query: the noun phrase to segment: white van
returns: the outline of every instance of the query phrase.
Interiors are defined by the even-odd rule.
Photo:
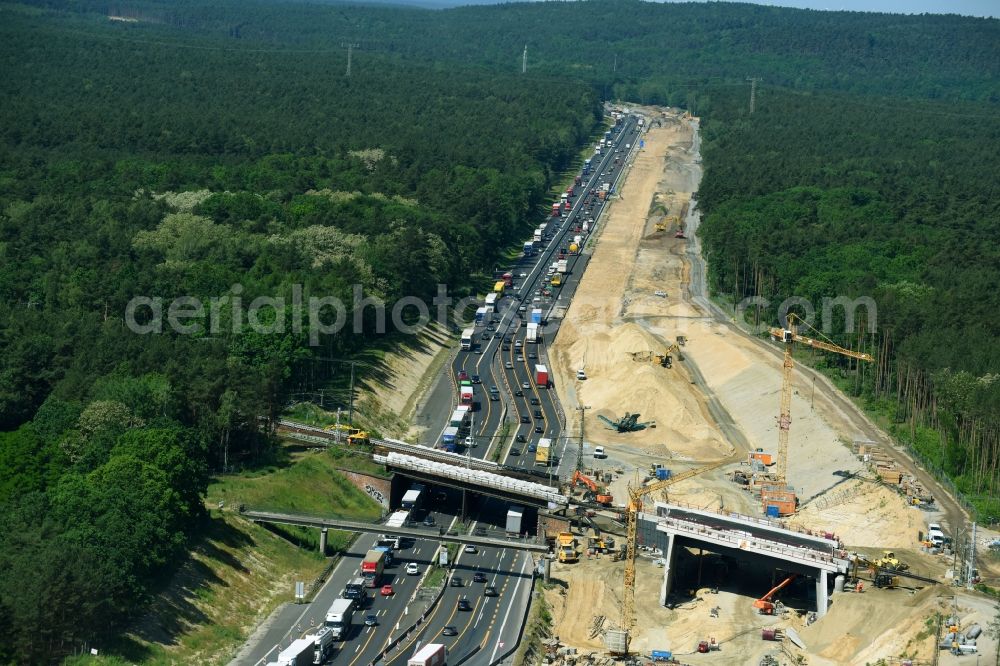
[[[596,446],[592,457],[600,459],[606,458],[605,450],[603,446]]]
[[[945,543],[945,536],[939,524],[932,523],[928,525],[927,540],[936,546],[940,547]]]

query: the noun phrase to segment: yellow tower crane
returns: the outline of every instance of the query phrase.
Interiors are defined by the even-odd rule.
[[[793,344],[798,343],[856,359],[870,362],[874,360],[871,355],[843,348],[835,344],[799,335],[795,327],[799,319],[794,313],[789,313],[787,321],[788,329],[773,328],[769,331],[772,337],[784,343],[782,387],[778,420],[779,442],[775,478],[776,483],[772,490],[776,496],[781,496],[785,501],[777,503],[780,515],[788,515],[794,512],[795,497],[787,486],[788,442],[791,414],[790,415],[792,390],[791,380],[793,365]],[[767,504],[766,491],[762,491],[762,499],[766,508]]]
[[[652,493],[663,490],[674,484],[727,464],[731,460],[725,459],[700,468],[685,471],[666,479],[656,481],[646,485],[635,487],[630,486],[628,490],[630,498],[627,508],[626,551],[624,565],[624,588],[620,626],[620,632],[616,633],[616,643],[625,649],[616,649],[609,643],[608,648],[614,652],[627,653],[628,635],[635,621],[635,560],[637,541],[637,525],[638,515],[641,511],[643,498]]]

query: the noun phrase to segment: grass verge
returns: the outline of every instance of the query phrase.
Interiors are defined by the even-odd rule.
[[[433,564],[431,571],[425,578],[421,587],[428,588],[436,588],[443,585],[446,574],[446,570],[439,566]]]
[[[540,663],[543,652],[542,641],[552,636],[552,617],[550,608],[545,598],[544,591],[549,587],[542,583],[538,584],[526,622],[521,643],[516,652],[513,663],[518,664],[531,664]]]
[[[369,496],[354,486],[337,470],[345,458],[331,451],[309,451],[299,455],[293,464],[278,469],[272,468],[219,477],[209,485],[206,500],[211,507],[222,501],[231,508],[241,504],[257,509],[347,518],[366,521],[377,520],[381,515],[381,507]]]

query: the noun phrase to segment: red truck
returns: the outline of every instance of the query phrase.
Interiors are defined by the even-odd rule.
[[[567,188],[566,193],[568,197],[573,197],[575,193],[573,184],[571,185]]]
[[[562,206],[561,202],[557,202],[552,204],[552,217],[559,217],[561,214],[561,210]]]
[[[513,274],[509,272],[503,273],[502,279],[504,283],[506,288],[509,288],[513,286]]]
[[[385,551],[369,550],[362,562],[361,570],[367,588],[375,588],[384,570],[385,562]]]
[[[536,385],[540,388],[546,388],[548,384],[549,378],[547,367],[544,365],[539,364],[535,366],[536,374]]]

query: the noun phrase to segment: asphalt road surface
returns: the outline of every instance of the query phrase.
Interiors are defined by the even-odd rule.
[[[494,317],[477,326],[473,350],[458,352],[449,368],[449,376],[432,389],[419,415],[429,427],[425,444],[437,446],[458,399],[458,372],[478,376],[473,420],[460,441],[471,435],[474,445],[467,451],[472,457],[491,458],[498,447],[500,461],[512,466],[549,471],[556,478],[564,465],[561,415],[555,392],[535,383],[535,366],[547,361],[547,341],[554,339],[560,320],[547,318],[555,306],[565,307],[583,274],[589,254],[570,255],[567,250],[574,235],[581,235],[585,220],[592,230],[606,203],[596,196],[598,185],[607,181],[615,185],[639,140],[635,120],[630,116],[612,136],[613,146],[594,158],[594,166],[577,187],[570,212],[559,218],[547,217],[544,234],[550,237],[534,255],[524,257],[508,269],[514,276],[514,284],[500,300]],[[451,575],[462,579],[463,586],[448,586],[420,630],[404,639],[381,663],[401,664],[426,642],[444,642],[456,660],[478,649],[470,664],[490,663],[516,643],[530,593],[533,562],[528,554],[512,549],[482,548],[474,552],[460,552]],[[370,588],[362,609],[355,611],[352,629],[346,641],[340,642],[328,663],[356,666],[371,664],[391,641],[411,627],[425,603],[417,598],[417,590],[439,547],[434,541],[420,539],[396,551],[396,563],[385,572],[382,583],[392,583],[394,594],[386,597]],[[341,559],[312,603],[288,606],[279,613],[244,663],[264,664],[296,638],[313,632],[324,623],[326,611],[351,579],[359,575],[360,561],[376,541],[372,535],[362,535]],[[445,500],[434,500],[437,489],[429,489],[426,506],[410,515],[419,523],[429,512],[436,526],[451,526],[464,507],[477,519],[468,529],[504,532],[507,504],[450,490]],[[553,466],[535,466],[535,454],[527,450],[544,436],[553,439]],[[561,287],[550,286],[549,266],[558,259],[560,249],[565,249],[569,270]],[[534,307],[542,310],[541,342],[525,342],[526,324]],[[405,575],[406,563],[417,562],[421,575]],[[379,624],[365,627],[364,617],[372,613]],[[486,585],[494,586],[498,596],[485,596]],[[484,583],[472,582],[477,571],[487,577]],[[505,422],[511,426],[502,442],[499,435]],[[459,599],[467,600],[470,610],[459,610]],[[489,387],[497,386],[497,400],[490,399]],[[568,465],[575,464],[575,452]]]

